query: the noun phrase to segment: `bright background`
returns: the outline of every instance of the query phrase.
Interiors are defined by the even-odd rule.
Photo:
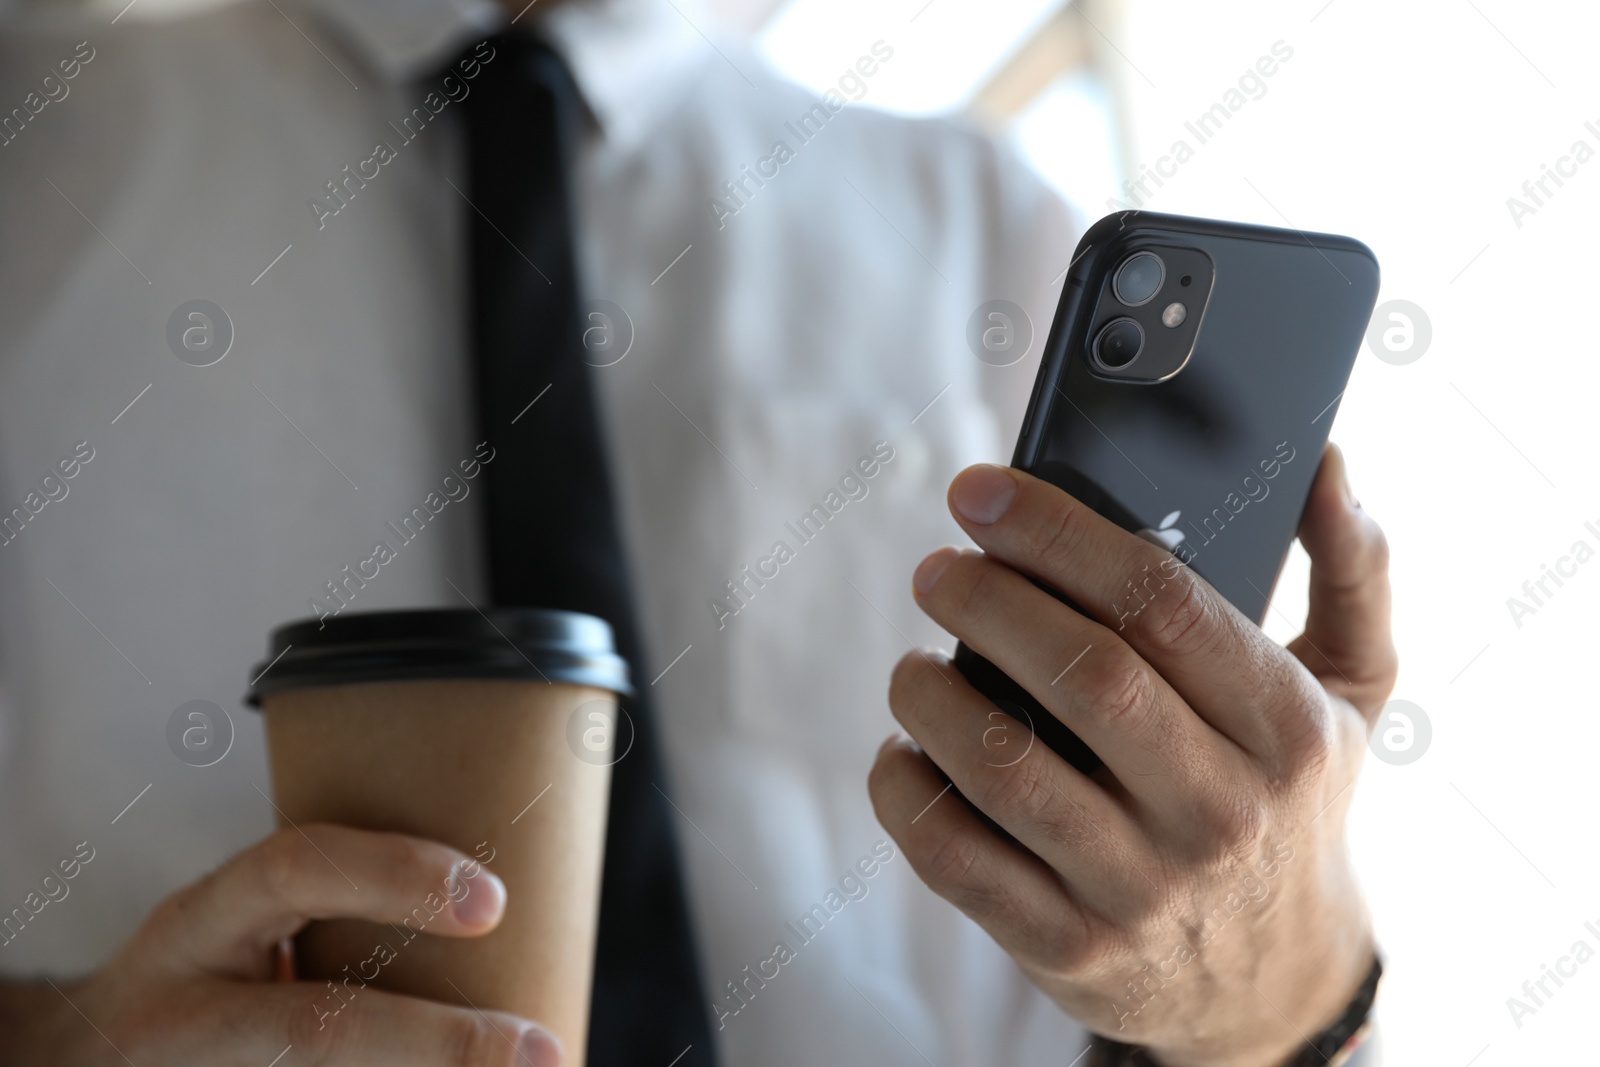
[[[1121,0],[1068,7],[1054,0],[789,0],[721,0],[722,16],[755,33],[765,54],[789,76],[822,92],[877,37],[896,48],[862,105],[913,115],[959,113],[1017,142],[1026,157],[1091,219],[1105,213],[1124,180],[1186,138],[1197,154],[1140,207],[1351,234],[1372,245],[1385,269],[1381,301],[1410,300],[1431,320],[1432,343],[1412,364],[1393,365],[1364,350],[1335,427],[1364,506],[1384,524],[1394,549],[1397,635],[1405,662],[1395,696],[1421,706],[1433,726],[1431,746],[1409,766],[1368,760],[1353,813],[1352,839],[1390,966],[1381,1011],[1390,1063],[1448,1067],[1593,1062],[1595,1008],[1600,1002],[1600,958],[1587,964],[1518,1028],[1505,1002],[1581,938],[1600,951],[1600,865],[1594,846],[1596,757],[1600,747],[1594,691],[1600,558],[1583,567],[1518,628],[1505,602],[1581,539],[1600,551],[1600,494],[1591,464],[1600,345],[1588,317],[1597,310],[1600,158],[1585,165],[1518,227],[1505,203],[1581,138],[1600,151],[1600,100],[1592,53],[1600,16],[1593,5],[1474,0]],[[1183,125],[1209,108],[1278,40],[1294,53],[1215,138],[1200,146]],[[1268,631],[1287,639],[1304,612],[1305,558],[1297,555],[1283,581]]]

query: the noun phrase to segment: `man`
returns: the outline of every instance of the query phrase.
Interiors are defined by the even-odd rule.
[[[1339,837],[1360,731],[1392,677],[1381,539],[1345,496],[1338,459],[1325,464],[1305,533],[1317,570],[1302,669],[1191,584],[1063,677],[1056,711],[1103,748],[1116,783],[1099,793],[1042,751],[1004,777],[986,773],[977,729],[963,748],[958,724],[982,707],[937,656],[908,656],[896,671],[891,706],[911,736],[882,750],[884,675],[909,642],[938,642],[941,626],[983,649],[1027,648],[1027,667],[1094,638],[995,568],[998,560],[1071,590],[1139,564],[1142,549],[1028,479],[980,468],[943,493],[957,470],[1005,454],[1037,362],[981,363],[963,340],[972,309],[998,296],[1021,306],[1042,333],[1075,239],[1067,214],[1033,177],[986,141],[949,123],[904,123],[855,106],[903,43],[870,39],[824,100],[777,81],[689,5],[620,0],[526,13],[569,64],[587,114],[574,176],[593,365],[648,657],[635,674],[651,693],[665,747],[664,807],[677,822],[716,1057],[727,1064],[1072,1062],[1088,1026],[1151,1046],[1164,1064],[1276,1064],[1334,1020],[1367,974],[1372,942]],[[273,984],[273,946],[307,917],[385,916],[460,860],[450,849],[330,828],[272,837],[258,728],[235,702],[271,626],[300,615],[483,602],[477,497],[450,503],[373,583],[344,585],[345,569],[473,447],[463,233],[471,226],[460,119],[473,84],[450,60],[509,21],[490,4],[250,1],[198,11],[19,11],[5,30],[0,103],[23,108],[0,147],[1,484],[25,511],[0,548],[7,611],[0,615],[1,902],[7,909],[83,842],[77,878],[0,948],[5,1051],[16,1063],[114,1063],[554,1063],[558,1054],[536,1022],[365,994],[340,1025],[319,1029],[303,986]],[[1146,982],[1186,923],[1210,912],[1267,857],[1278,863],[1269,891],[1177,979]],[[233,747],[211,766],[192,766],[165,739],[174,709],[201,698],[231,713]],[[914,557],[965,533],[993,558],[932,556],[905,597]],[[181,341],[195,300],[216,306],[200,328],[227,332],[199,357]],[[944,790],[935,763],[1017,839],[1004,842]],[[346,899],[310,849],[325,853],[374,891]],[[469,936],[492,927],[495,913],[457,914],[441,934]],[[918,874],[977,921],[927,893]]]

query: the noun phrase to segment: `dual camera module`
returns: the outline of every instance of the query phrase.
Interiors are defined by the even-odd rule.
[[[1103,376],[1135,381],[1161,381],[1180,370],[1192,351],[1214,273],[1210,258],[1196,248],[1144,248],[1125,254],[1102,282],[1102,292],[1090,335],[1089,353],[1093,369]]]

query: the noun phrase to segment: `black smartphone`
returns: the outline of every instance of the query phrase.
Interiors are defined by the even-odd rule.
[[[1370,248],[1348,237],[1143,212],[1124,212],[1102,218],[1084,234],[1069,269],[1011,465],[1055,484],[1115,523],[1172,551],[1248,617],[1261,624],[1295,533],[1379,290],[1379,267]],[[1100,759],[1023,688],[965,645],[958,645],[954,664],[975,687],[1086,774],[1101,765]],[[1108,606],[1116,619],[1137,611],[1149,593],[1130,580],[1125,601]]]

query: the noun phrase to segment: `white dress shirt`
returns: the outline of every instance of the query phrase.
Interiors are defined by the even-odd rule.
[[[0,33],[0,115],[22,107],[0,144],[0,515],[26,510],[0,558],[0,914],[18,904],[82,841],[95,858],[0,951],[0,972],[70,975],[103,963],[159,898],[273,829],[260,727],[238,700],[273,626],[328,603],[325,589],[473,452],[462,292],[464,202],[460,140],[440,72],[450,56],[504,18],[493,4],[423,0],[250,0],[196,11],[46,7],[11,11]],[[579,163],[580,261],[589,296],[623,310],[596,322],[595,351],[626,355],[596,372],[650,657],[635,673],[655,693],[713,1021],[724,1063],[765,1067],[824,1063],[1066,1065],[1083,1035],[979,929],[923,886],[873,817],[864,782],[878,745],[894,728],[885,700],[889,668],[911,643],[950,642],[913,606],[908,577],[923,553],[960,536],[943,503],[949,477],[970,461],[1007,459],[1075,234],[1065,208],[1001,148],[951,121],[903,122],[848,101],[852,83],[825,101],[777,79],[684,0],[564,4],[547,19],[592,112]],[[479,602],[478,501],[451,502],[350,604],[350,611]],[[203,768],[179,760],[166,739],[173,709],[198,698],[226,709],[236,734],[224,758]],[[1035,333],[1026,358],[1001,368],[969,349],[968,318],[995,298],[1022,306]],[[180,359],[168,343],[169,318],[192,300],[213,301],[232,321],[232,346],[218,363]],[[743,1007],[725,987],[770,959],[781,940],[796,951]],[[894,40],[860,42],[861,71],[893,63]],[[817,904],[829,918],[808,942],[789,930]],[[80,442],[93,456],[62,477]]]

